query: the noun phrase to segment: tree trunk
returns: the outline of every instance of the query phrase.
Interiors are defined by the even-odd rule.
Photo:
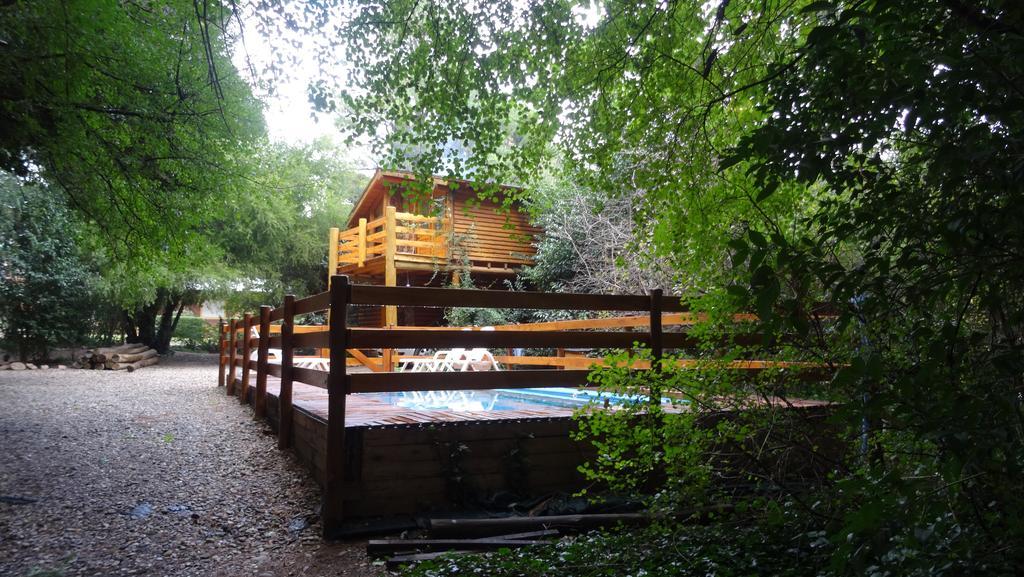
[[[162,354],[169,350],[171,340],[185,305],[185,300],[183,295],[179,294],[174,294],[169,297],[161,315],[159,328],[156,334],[156,344],[152,347]]]
[[[127,342],[144,344],[163,354],[169,350],[172,337],[185,306],[197,301],[202,293],[193,289],[170,290],[162,288],[157,290],[157,295],[152,303],[124,313]]]

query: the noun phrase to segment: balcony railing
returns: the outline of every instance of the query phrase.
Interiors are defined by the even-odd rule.
[[[443,218],[399,212],[393,207],[387,207],[384,216],[373,220],[360,219],[358,226],[344,231],[332,228],[332,235],[338,235],[331,243],[338,248],[333,256],[337,259],[332,270],[344,269],[351,266],[362,267],[369,261],[380,257],[435,263],[446,262],[448,257],[448,231]]]

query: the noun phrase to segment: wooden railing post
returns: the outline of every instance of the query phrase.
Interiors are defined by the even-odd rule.
[[[397,278],[395,262],[396,246],[396,209],[392,206],[387,206],[385,212],[385,286],[397,286]],[[397,325],[397,307],[393,305],[386,305],[385,310],[385,327],[392,327]],[[392,349],[383,349],[382,354],[385,372],[391,372],[393,368]]]
[[[345,428],[347,385],[347,329],[348,303],[350,299],[350,288],[348,276],[335,276],[331,281],[330,321],[329,332],[330,354],[330,370],[328,378],[328,414],[325,459],[325,479],[321,512],[324,536],[329,537],[339,529],[343,520],[343,489],[345,478]]]
[[[218,322],[218,332],[219,336],[218,351],[218,387],[225,386],[226,360],[226,349],[227,345],[226,334],[226,326],[224,321],[221,317]]]
[[[233,395],[235,388],[235,373],[237,352],[236,331],[236,319],[230,319],[228,324],[229,328],[229,368],[227,376],[226,395]]]
[[[263,304],[260,308],[260,317],[256,387],[254,406],[254,414],[257,419],[264,417],[266,410],[266,388],[268,372],[269,343],[270,335],[270,319],[271,307]]]
[[[339,236],[340,232],[338,228],[332,227],[329,232],[328,272],[328,278],[329,278],[337,273],[338,265],[339,243]]]
[[[662,289],[652,289],[650,293],[651,304],[650,305],[650,328],[652,363],[652,368],[660,368],[661,361],[663,356],[663,332],[662,325],[663,307],[662,303],[663,297],[663,293]]]
[[[251,337],[252,321],[252,315],[249,313],[245,313],[243,319],[243,326],[242,337],[243,341],[242,352],[242,372],[239,399],[240,403],[244,404],[248,402],[248,396],[250,377]]]
[[[294,305],[295,299],[294,295],[285,295],[283,306],[283,321],[281,329],[281,347],[282,351],[279,402],[278,437],[278,445],[281,450],[289,447],[291,442],[292,416],[293,357],[294,349],[293,337],[295,309]]]
[[[663,304],[663,289],[652,289],[650,293],[650,321],[651,367],[655,377],[651,380],[650,403],[655,406],[660,406],[662,393],[660,385],[660,377],[662,369],[663,351],[663,333],[662,326]]]
[[[366,254],[367,220],[364,218],[360,218],[358,225],[358,241],[357,243],[358,267],[363,267],[366,259]],[[333,268],[330,273],[332,276],[336,274],[337,270]]]

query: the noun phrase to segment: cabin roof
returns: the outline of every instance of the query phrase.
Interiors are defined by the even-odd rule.
[[[347,227],[357,226],[359,218],[364,217],[380,202],[388,187],[386,183],[398,183],[416,180],[416,175],[410,171],[388,170],[377,169],[356,202],[348,220]],[[440,186],[455,188],[451,184],[472,184],[471,180],[449,178],[436,175],[432,177],[435,189]],[[499,185],[501,189],[519,190],[519,187],[508,185]]]

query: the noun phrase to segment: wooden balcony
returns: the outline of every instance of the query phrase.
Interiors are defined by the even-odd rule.
[[[329,274],[343,274],[358,277],[383,277],[378,284],[395,286],[394,275],[401,271],[452,272],[466,271],[494,275],[515,274],[525,265],[531,264],[534,250],[531,243],[534,230],[523,233],[517,230],[504,230],[489,224],[481,224],[478,231],[475,226],[454,225],[452,216],[428,216],[397,211],[394,207],[388,206],[382,217],[371,220],[359,219],[357,226],[347,230],[331,229],[330,246],[336,249],[329,252]]]

